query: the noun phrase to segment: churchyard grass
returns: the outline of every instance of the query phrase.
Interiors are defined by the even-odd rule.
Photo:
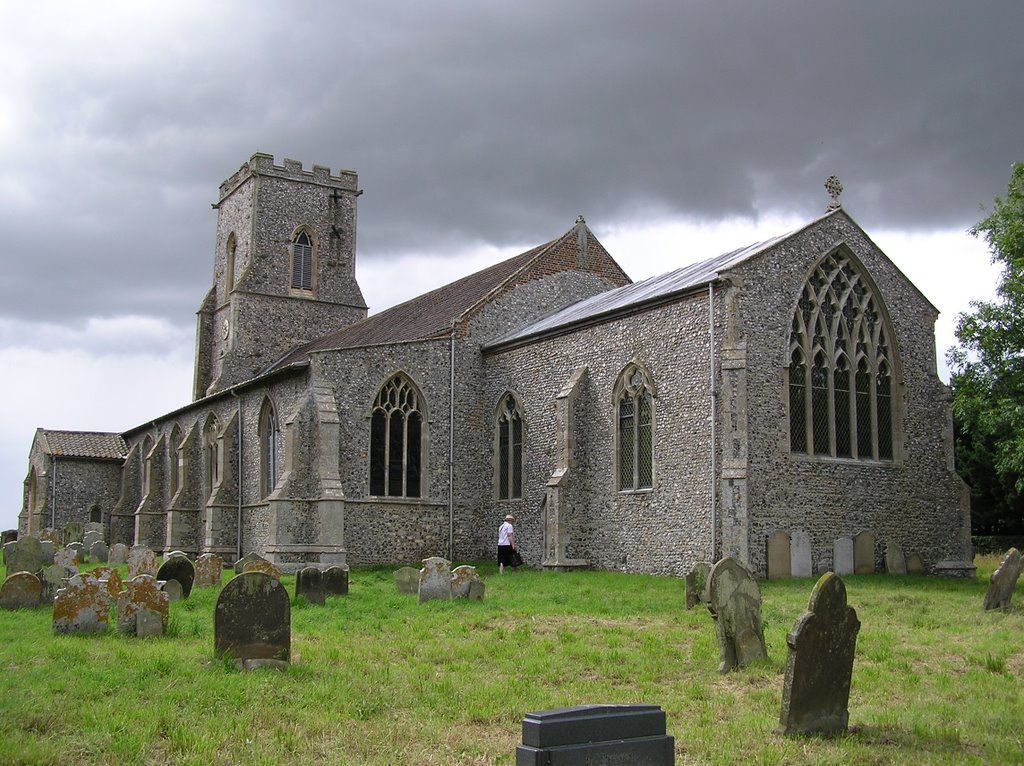
[[[1000,560],[994,556],[980,559],[977,582],[912,577],[854,576],[843,579],[861,622],[850,699],[850,734],[834,739],[793,739],[776,736],[786,656],[786,635],[805,607],[814,579],[761,582],[768,660],[738,672],[720,676],[713,624],[704,606],[685,612],[682,580],[604,572],[550,573],[526,570],[499,577],[490,563],[478,566],[487,586],[485,601],[427,602],[395,593],[390,568],[353,569],[349,597],[328,599],[327,605],[292,604],[292,664],[288,670],[242,673],[212,656],[215,589],[195,588],[189,599],[171,604],[169,635],[141,640],[118,635],[58,636],[51,632],[50,609],[0,613],[0,764],[19,764],[372,764],[513,764],[525,712],[586,703],[645,703],[662,705],[677,747],[676,764],[979,764],[1024,763],[1024,609],[981,613],[988,576]],[[295,579],[284,578],[291,594]]]

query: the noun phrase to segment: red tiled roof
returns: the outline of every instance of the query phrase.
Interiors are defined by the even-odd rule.
[[[116,433],[100,432],[66,431],[39,429],[39,433],[44,441],[45,452],[54,456],[93,459],[123,460],[127,453],[127,446],[121,435]]]

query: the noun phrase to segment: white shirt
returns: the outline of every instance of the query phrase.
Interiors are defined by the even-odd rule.
[[[514,530],[513,526],[509,521],[503,522],[498,531],[498,545],[511,545],[510,536],[514,535]]]

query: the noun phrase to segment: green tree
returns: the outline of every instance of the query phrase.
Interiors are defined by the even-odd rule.
[[[1024,533],[1024,162],[1014,163],[1005,197],[995,197],[993,211],[970,230],[971,234],[987,240],[993,262],[1002,266],[995,301],[972,301],[973,311],[959,315],[956,332],[960,345],[949,351],[948,358],[952,374],[958,469],[972,487],[972,521],[977,533]]]

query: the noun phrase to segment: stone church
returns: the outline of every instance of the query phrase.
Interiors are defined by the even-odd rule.
[[[31,449],[19,530],[23,535],[72,521],[100,521],[110,542],[142,543],[158,551],[214,552],[230,559],[255,550],[289,571],[304,565],[413,563],[434,554],[464,561],[494,557],[497,526],[506,514],[515,515],[517,539],[528,564],[555,568],[584,567],[679,575],[699,561],[734,555],[761,576],[821,573],[839,564],[854,540],[857,571],[882,569],[886,550],[898,548],[933,572],[969,567],[970,523],[964,485],[954,471],[949,392],[937,376],[933,307],[839,205],[835,187],[827,211],[798,230],[634,284],[581,219],[547,243],[370,317],[355,276],[356,206],[360,192],[355,174],[256,154],[219,187],[212,285],[198,309],[193,402],[120,434],[38,430]]]

